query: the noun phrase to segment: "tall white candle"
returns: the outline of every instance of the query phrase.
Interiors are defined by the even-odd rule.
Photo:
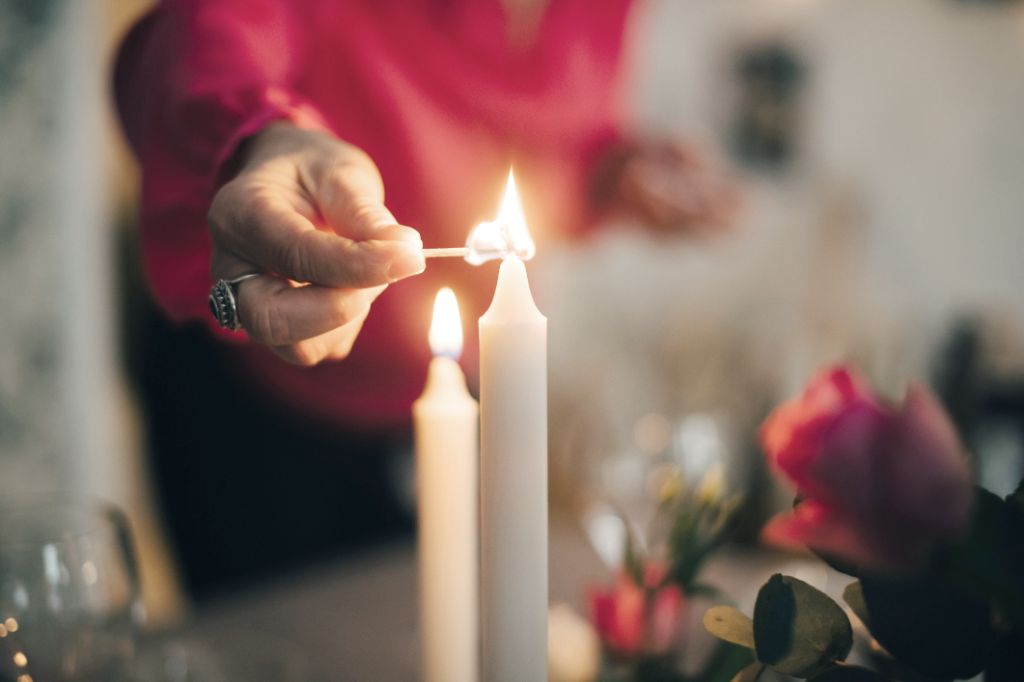
[[[478,679],[478,476],[478,405],[468,392],[464,376],[456,360],[461,351],[462,335],[458,306],[453,292],[446,288],[438,292],[430,334],[430,343],[435,356],[430,363],[426,388],[413,407],[418,491],[420,602],[420,619],[424,677],[427,682],[471,682]]]
[[[480,345],[481,418],[480,508],[481,512],[481,620],[483,678],[489,682],[534,682],[547,679],[548,540],[547,535],[547,405],[546,320],[533,301],[524,263],[513,255],[502,262],[492,305],[479,321]]]

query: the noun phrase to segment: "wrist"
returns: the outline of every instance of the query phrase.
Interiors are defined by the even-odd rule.
[[[257,165],[270,158],[277,156],[296,147],[296,136],[307,132],[286,120],[276,120],[269,123],[259,131],[242,142],[239,146],[232,160],[235,165],[235,171],[239,172],[250,166]]]

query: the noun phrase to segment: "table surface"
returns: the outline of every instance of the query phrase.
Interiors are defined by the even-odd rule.
[[[410,543],[379,549],[355,559],[318,568],[255,591],[228,598],[199,612],[185,629],[189,637],[198,637],[215,650],[221,645],[235,650],[248,639],[267,648],[266,642],[278,642],[306,660],[308,679],[320,682],[348,680],[415,680],[419,678],[415,546]],[[837,598],[849,579],[810,559],[746,548],[727,548],[715,555],[702,572],[703,581],[720,587],[738,607],[750,614],[758,588],[775,571],[797,576]],[[567,520],[553,520],[550,547],[550,602],[566,602],[585,614],[585,587],[608,580],[609,575],[577,526]],[[687,629],[690,635],[686,650],[709,649],[710,641],[699,620],[711,602],[696,602],[689,611]]]

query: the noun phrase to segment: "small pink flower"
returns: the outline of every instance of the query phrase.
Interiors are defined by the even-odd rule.
[[[660,586],[666,570],[664,564],[649,562],[645,567],[645,587],[638,586],[624,570],[619,572],[612,586],[605,588],[591,588],[589,595],[591,618],[604,645],[615,654],[625,659],[641,655],[661,655],[670,650],[678,634],[681,614],[684,602],[682,590],[675,584]]]
[[[972,489],[965,455],[953,428],[938,402],[922,386],[911,386],[901,409],[896,410],[882,403],[859,376],[847,368],[833,368],[819,373],[809,384],[803,395],[777,408],[761,428],[761,442],[771,462],[795,484],[802,499],[793,511],[770,520],[762,535],[774,544],[802,544],[873,568],[906,568],[918,563],[935,544],[952,539],[965,529],[970,512]]]

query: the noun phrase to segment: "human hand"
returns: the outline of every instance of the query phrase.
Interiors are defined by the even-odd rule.
[[[612,150],[600,166],[594,187],[598,201],[613,209],[639,218],[656,233],[716,233],[733,226],[742,203],[737,185],[695,147],[673,140],[657,140],[630,143]]]
[[[214,279],[231,279],[254,271],[265,274],[239,283],[237,305],[239,320],[251,339],[267,345],[275,354],[292,363],[310,367],[326,359],[342,359],[348,355],[373,302],[389,283],[423,272],[425,265],[419,232],[399,224],[383,204],[384,188],[377,166],[362,150],[319,132],[304,130],[284,122],[272,124],[249,141],[238,157],[238,173],[216,193],[207,218],[213,245],[211,272]]]

